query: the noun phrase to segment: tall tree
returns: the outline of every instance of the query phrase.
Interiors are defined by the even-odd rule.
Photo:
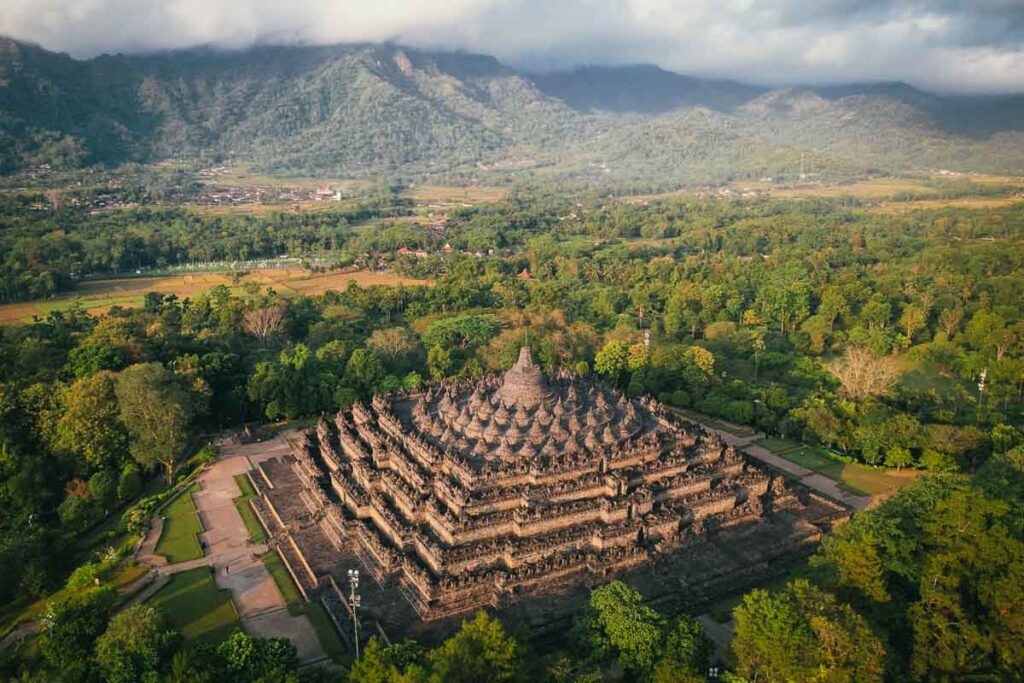
[[[640,675],[648,675],[653,669],[661,653],[662,643],[666,623],[664,617],[646,605],[639,592],[620,581],[613,581],[594,590],[576,628],[576,636],[583,646],[600,659],[613,658],[624,668]]]
[[[828,365],[828,369],[841,383],[843,392],[856,400],[887,393],[899,378],[901,373],[893,358],[884,356],[880,357],[867,348],[848,345],[843,356]]]
[[[110,683],[134,683],[138,681],[156,680],[160,668],[178,637],[177,633],[166,628],[162,616],[155,608],[135,603],[112,617],[105,632],[96,641],[96,662],[106,681]]]
[[[82,455],[91,468],[116,464],[127,450],[128,436],[122,422],[116,389],[118,378],[113,372],[101,371],[77,380],[60,395],[64,411],[56,426],[56,447]]]
[[[529,680],[525,646],[506,631],[501,622],[481,611],[470,621],[464,621],[459,631],[438,648],[432,651],[429,657],[432,669],[430,683],[509,683]]]
[[[863,683],[882,682],[885,671],[885,649],[863,618],[850,607],[837,601],[834,597],[804,580],[796,580],[774,593],[759,589],[747,594],[734,612],[736,627],[732,647],[737,659],[739,673],[752,680]]]
[[[122,420],[129,432],[131,453],[137,462],[146,467],[159,463],[164,469],[168,483],[172,482],[174,465],[186,444],[192,409],[191,397],[176,375],[159,363],[133,365],[121,372],[118,378],[116,389]]]

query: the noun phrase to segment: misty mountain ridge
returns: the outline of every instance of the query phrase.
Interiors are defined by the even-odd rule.
[[[355,176],[394,171],[412,175],[472,171],[545,173],[560,177],[598,175],[613,179],[655,179],[674,182],[703,182],[795,173],[802,158],[823,176],[840,177],[866,172],[896,172],[931,168],[1024,173],[1024,96],[939,96],[899,83],[769,89],[729,80],[684,76],[649,65],[612,67],[594,66],[540,74],[517,71],[484,54],[419,50],[388,44],[362,44],[309,47],[258,46],[240,52],[203,48],[142,55],[106,55],[83,61],[10,39],[0,39],[0,172],[11,172],[45,162],[57,167],[187,158],[245,161],[268,173]]]

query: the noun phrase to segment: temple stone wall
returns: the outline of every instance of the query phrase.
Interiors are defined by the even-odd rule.
[[[546,376],[524,348],[515,366],[501,377],[446,383],[419,394],[375,398],[370,405],[356,404],[330,421],[322,419],[296,448],[297,474],[310,493],[303,499],[310,508],[321,510],[321,526],[337,545],[347,541],[382,586],[394,585],[423,619],[436,619],[521,598],[524,593],[549,590],[642,567],[661,556],[701,542],[715,529],[755,526],[778,510],[800,509],[803,504],[784,484],[708,432],[676,422],[652,399],[632,399],[564,371]]]

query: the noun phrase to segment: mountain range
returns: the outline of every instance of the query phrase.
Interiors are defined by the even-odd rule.
[[[349,176],[389,173],[425,176],[457,173],[528,174],[687,183],[807,173],[828,178],[937,169],[1024,173],[1024,96],[944,96],[921,91],[903,83],[776,88],[685,76],[652,66],[590,67],[540,74],[517,71],[486,55],[418,50],[391,44],[356,44],[325,46],[257,46],[240,52],[201,48],[152,54],[103,56],[83,61],[19,41],[0,38],[0,172],[9,173],[44,163],[59,167],[168,160],[242,161],[269,174]]]

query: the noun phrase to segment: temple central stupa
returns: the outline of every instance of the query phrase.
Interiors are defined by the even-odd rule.
[[[523,347],[515,365],[501,376],[439,384],[420,394],[375,398],[369,406],[358,404],[317,425],[295,451],[297,471],[312,491],[318,480],[326,484],[308,504],[321,510],[320,523],[337,548],[351,548],[382,586],[396,585],[423,619],[433,619],[514,600],[513,596],[556,588],[633,569],[724,529],[754,524],[778,510],[803,506],[785,484],[714,435],[696,426],[676,422],[654,399],[633,399],[564,370],[547,376]]]

